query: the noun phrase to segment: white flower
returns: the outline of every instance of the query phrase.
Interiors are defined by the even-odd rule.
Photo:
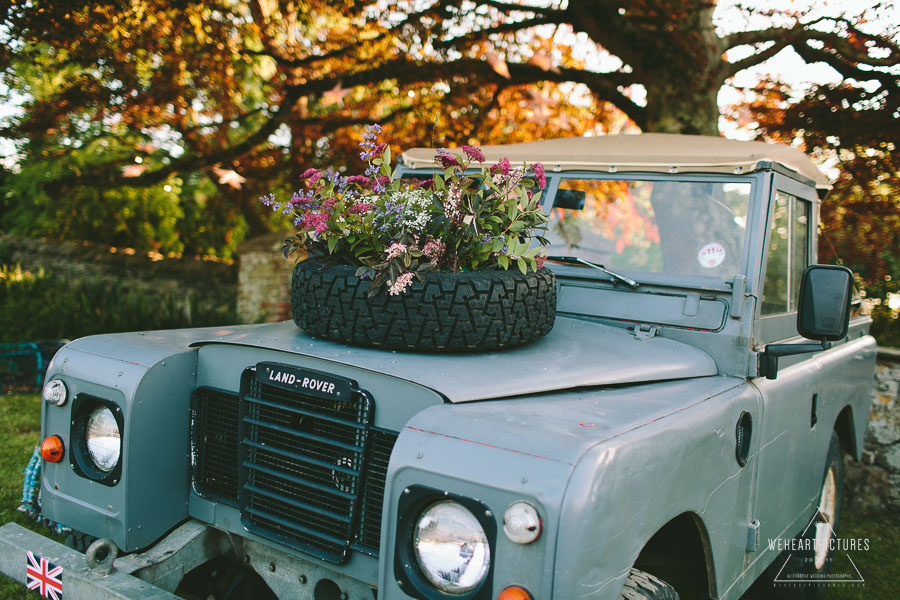
[[[398,276],[394,283],[390,287],[388,291],[389,295],[398,295],[404,292],[411,282],[414,274],[411,272],[405,272]]]

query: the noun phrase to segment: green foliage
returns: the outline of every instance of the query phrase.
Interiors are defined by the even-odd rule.
[[[358,266],[357,276],[371,278],[370,296],[386,285],[391,296],[404,292],[414,276],[423,281],[423,273],[432,270],[451,272],[518,268],[523,274],[541,267],[545,256],[538,247],[530,248],[532,238],[545,243],[540,234],[546,230],[548,218],[539,207],[541,191],[546,182],[542,164],[532,165],[537,181],[525,177],[527,165],[512,169],[506,157],[488,169],[481,150],[468,146],[462,146],[466,158],[438,150],[436,159],[444,165],[426,182],[393,178],[389,146],[375,142],[381,127],[373,125],[368,127],[361,148],[369,166],[365,174],[345,177],[330,168],[326,173],[312,168],[303,175],[308,189],[301,189],[282,207],[271,195],[260,199],[266,204],[296,216],[299,233],[285,241],[285,257],[302,246],[314,257]]]
[[[95,281],[75,281],[50,273],[30,273],[2,266],[0,270],[0,342],[19,342],[40,339],[73,339],[93,334],[221,325],[237,322],[234,303],[224,306],[202,303],[196,304],[159,291],[143,290],[120,283],[107,283]]]
[[[889,347],[900,348],[900,320],[897,311],[893,311],[883,303],[873,308],[871,315],[873,322],[870,332],[876,339],[879,345]]]

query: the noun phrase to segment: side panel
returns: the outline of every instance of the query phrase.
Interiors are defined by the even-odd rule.
[[[743,559],[756,447],[752,440],[748,465],[741,469],[735,457],[735,426],[743,410],[757,415],[759,400],[754,390],[735,378],[713,377],[612,389],[590,390],[493,402],[435,406],[418,413],[401,433],[391,459],[384,513],[384,532],[395,532],[399,520],[412,517],[400,511],[405,490],[421,486],[478,500],[491,512],[498,527],[491,598],[509,584],[524,585],[537,598],[617,597],[616,577],[624,577],[644,543],[673,516],[691,510],[707,520],[715,548],[715,560],[722,565],[723,578],[738,576]],[[539,542],[525,546],[510,543],[501,532],[503,511],[515,500],[531,501],[540,511],[545,530]],[[379,598],[406,598],[395,574],[397,544],[409,545],[411,536],[389,534],[382,538]],[[597,585],[599,572],[604,573],[608,587]]]
[[[155,355],[151,367],[140,363],[133,347],[131,357],[136,360],[122,360],[66,348],[57,355],[48,373],[48,378],[60,377],[68,387],[70,400],[62,407],[43,405],[42,432],[44,436],[58,434],[64,439],[66,455],[61,463],[45,463],[42,475],[42,506],[45,516],[81,531],[110,538],[122,549],[129,551],[147,546],[186,517],[189,484],[188,415],[190,393],[195,381],[196,351],[185,349],[162,357]],[[71,411],[74,397],[86,395],[111,402],[122,410],[124,419],[121,480],[111,487],[77,475],[70,462],[73,445]]]
[[[760,416],[760,399],[753,389],[746,385],[696,404],[687,409],[597,445],[578,462],[567,489],[561,513],[553,597],[558,598],[576,598],[617,599],[627,574],[646,542],[668,521],[684,513],[693,513],[702,521],[708,533],[709,564],[714,570],[714,593],[723,596],[741,572],[745,554],[752,488],[759,444],[757,437],[751,434],[750,451],[746,465],[742,468],[735,459],[736,425],[743,412],[748,412],[756,423]]]
[[[800,363],[780,370],[776,380],[758,378],[753,381],[764,397],[763,447],[760,456],[754,515],[760,521],[761,553],[758,564],[751,565],[748,575],[755,578],[775,555],[766,549],[768,540],[791,539],[806,527],[815,510],[821,487],[828,444],[838,416],[845,407],[851,407],[857,442],[865,439],[876,347],[873,337],[865,336],[826,351],[809,356]],[[857,453],[861,451],[861,443],[856,443]],[[813,416],[813,396],[815,396],[815,416]]]

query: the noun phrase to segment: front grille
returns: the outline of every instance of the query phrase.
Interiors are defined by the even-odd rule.
[[[198,388],[191,396],[191,442],[192,472],[194,487],[199,495],[236,505],[238,492],[238,417],[239,397],[234,394],[209,388]]]
[[[381,517],[385,488],[386,477],[389,459],[398,435],[393,432],[377,429],[372,429],[365,461],[367,469],[360,505],[361,518],[356,536],[356,542],[354,548],[375,556],[378,554],[381,529]]]
[[[398,433],[370,426],[376,405],[368,393],[355,389],[348,401],[321,398],[259,382],[250,368],[243,375],[241,396],[209,388],[197,388],[191,398],[193,487],[200,496],[240,507],[244,525],[256,534],[335,563],[344,562],[350,549],[377,556],[381,532],[381,518],[388,462]]]

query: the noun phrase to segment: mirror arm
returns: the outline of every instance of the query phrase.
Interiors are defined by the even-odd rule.
[[[763,361],[763,373],[767,379],[776,379],[778,370],[778,358],[781,357],[820,351],[830,348],[830,343],[824,340],[819,343],[783,344],[771,344],[767,345],[762,355]]]

